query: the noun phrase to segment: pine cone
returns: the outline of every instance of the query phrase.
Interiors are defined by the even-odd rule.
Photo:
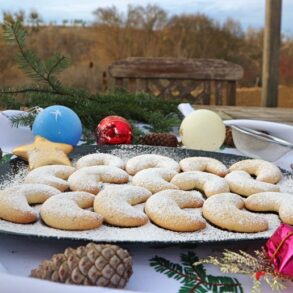
[[[50,260],[46,260],[41,263],[38,268],[31,271],[31,277],[54,281],[56,282],[85,285],[92,285],[115,288],[124,288],[132,273],[132,259],[128,251],[121,248],[115,245],[90,243],[85,246],[81,246],[75,249],[71,248],[67,248],[64,253],[56,254]]]
[[[176,136],[172,134],[166,133],[150,133],[152,134],[147,134],[143,136],[140,136],[138,141],[140,145],[141,144],[147,145],[162,146],[176,147],[178,146],[178,142]]]
[[[235,146],[232,135],[232,129],[230,127],[226,127],[226,136],[224,142],[224,144],[231,147],[235,147]]]

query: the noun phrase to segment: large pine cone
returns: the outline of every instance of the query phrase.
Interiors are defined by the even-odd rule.
[[[115,245],[90,243],[85,246],[81,246],[75,249],[67,248],[64,253],[56,254],[50,260],[46,260],[41,263],[38,268],[31,271],[31,277],[49,280],[57,282],[84,285],[92,285],[115,288],[124,288],[128,280],[132,274],[132,259],[128,251],[121,248]]]
[[[151,133],[143,136],[140,136],[138,141],[140,145],[141,144],[147,145],[162,146],[176,147],[178,146],[178,142],[176,136],[172,134],[168,133]]]

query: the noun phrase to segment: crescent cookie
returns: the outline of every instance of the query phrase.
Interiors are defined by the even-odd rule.
[[[223,177],[228,173],[228,170],[226,166],[221,162],[220,161],[213,158],[205,157],[189,157],[180,161],[179,164],[181,168],[184,172],[193,171],[203,171],[215,174],[216,175]]]
[[[166,190],[157,193],[151,196],[147,201],[145,205],[145,212],[154,223],[160,227],[174,231],[183,232],[191,232],[199,230],[205,228],[206,224],[204,220],[201,217],[182,209],[187,208],[197,208],[202,206],[203,200],[200,193],[195,191],[190,192],[177,190]]]
[[[127,161],[126,166],[126,170],[130,175],[134,175],[138,172],[144,169],[153,168],[165,168],[174,170],[178,173],[180,171],[180,167],[178,163],[174,160],[168,157],[155,154],[143,154],[145,155],[140,155],[132,158]]]
[[[279,182],[282,178],[282,174],[279,168],[273,164],[269,162],[263,160],[257,159],[247,159],[249,160],[244,160],[236,163],[231,166],[230,166],[229,170],[231,171],[240,170],[245,171],[251,175],[255,175],[257,180],[264,182],[271,183],[273,184]]]
[[[176,185],[179,189],[184,190],[190,190],[197,189],[203,191],[206,196],[208,197],[216,194],[230,191],[229,186],[225,179],[216,175],[204,172],[198,171],[187,172],[181,173],[176,175],[172,178],[171,183]]]
[[[83,209],[92,207],[95,196],[89,193],[85,192],[66,192],[52,197],[45,202],[42,206],[40,212],[42,220],[49,226],[54,228],[66,230],[84,230],[93,229],[98,227],[102,225],[103,218],[96,213]]]
[[[134,185],[143,187],[149,190],[150,192],[155,193],[163,190],[170,189],[178,189],[178,187],[170,182],[171,179],[177,174],[179,174],[177,172],[171,169],[161,168],[149,168],[151,169],[147,169],[139,171],[132,179],[132,184]]]
[[[232,172],[225,176],[225,178],[229,185],[231,191],[246,197],[256,193],[268,191],[279,191],[279,187],[273,184],[264,182],[258,181],[252,178],[247,172],[243,171],[232,171]]]
[[[264,192],[258,193],[252,195],[245,200],[245,207],[252,211],[274,212],[278,212],[280,218],[285,224],[293,225],[293,194],[284,193],[276,192]]]
[[[266,219],[260,216],[254,214],[250,212],[243,210],[244,206],[244,201],[239,195],[232,193],[221,193],[213,196],[209,198],[204,202],[202,212],[203,210],[203,216],[210,222],[216,226],[222,229],[226,229],[230,231],[239,232],[245,232],[249,233],[258,232],[264,231],[268,229],[268,223]]]
[[[11,222],[24,224],[29,223],[35,222],[38,218],[38,212],[29,205],[33,204],[40,204],[47,200],[49,197],[54,196],[60,192],[59,190],[53,187],[47,185],[41,184],[23,184],[11,187],[4,190],[0,191],[0,218]]]
[[[90,167],[84,167],[74,172],[68,179],[69,184],[72,191],[83,191],[95,194],[99,192],[102,186],[102,183],[117,183],[115,184],[127,183],[129,178],[128,174],[123,170],[116,167],[108,166],[92,166]]]
[[[129,186],[108,186],[100,192],[99,192],[94,201],[94,211],[103,216],[105,221],[110,224],[121,227],[136,227],[144,225],[148,222],[148,218],[143,211],[141,211],[133,206],[144,202],[152,195],[151,192],[146,189],[141,187]]]
[[[83,167],[95,166],[102,165],[106,165],[116,167],[122,169],[124,169],[124,164],[123,160],[116,156],[110,154],[102,153],[94,153],[96,154],[91,154],[81,157],[76,163],[76,168],[79,169]]]
[[[26,177],[24,181],[26,183],[39,183],[49,185],[58,189],[63,192],[69,188],[69,185],[67,181],[66,181],[71,174],[75,171],[75,168],[71,167],[72,166],[54,165],[50,165],[48,166],[43,166],[35,169],[30,172]]]

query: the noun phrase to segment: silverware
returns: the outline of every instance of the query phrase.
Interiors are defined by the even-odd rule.
[[[229,125],[232,129],[232,135],[234,143],[237,149],[246,155],[250,156],[254,158],[259,158],[270,161],[275,161],[291,150],[293,150],[293,144],[283,139],[255,130],[247,128],[234,125]]]

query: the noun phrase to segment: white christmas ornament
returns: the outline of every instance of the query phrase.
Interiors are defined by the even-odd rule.
[[[193,112],[184,118],[181,124],[179,132],[183,145],[188,148],[200,150],[210,151],[214,151],[218,150],[223,143],[225,138],[225,126],[221,119],[215,112],[209,110],[201,109]]]

